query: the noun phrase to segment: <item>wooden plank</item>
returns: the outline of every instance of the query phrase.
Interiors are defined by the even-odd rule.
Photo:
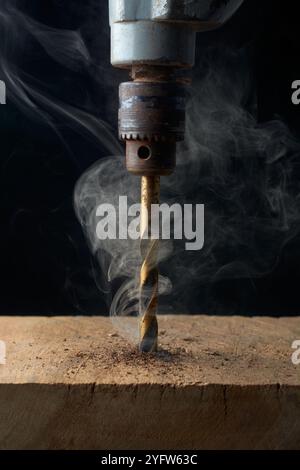
[[[160,330],[160,353],[149,356],[140,354],[117,333],[108,318],[98,317],[4,317],[0,318],[0,340],[6,341],[7,353],[6,365],[0,365],[0,449],[140,449],[285,448],[300,448],[300,366],[292,365],[292,342],[300,338],[300,318],[259,318],[188,316],[164,316],[159,318]]]

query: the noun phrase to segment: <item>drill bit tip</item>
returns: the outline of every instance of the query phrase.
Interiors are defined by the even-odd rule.
[[[158,325],[156,316],[146,318],[142,319],[141,324],[141,339],[139,347],[140,352],[149,353],[157,351]]]

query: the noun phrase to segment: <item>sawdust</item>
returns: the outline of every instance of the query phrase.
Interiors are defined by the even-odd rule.
[[[168,367],[168,365],[180,364],[188,354],[184,348],[177,348],[172,351],[161,349],[156,353],[145,353],[141,352],[135,347],[127,345],[118,345],[110,349],[104,348],[78,352],[75,357],[80,359],[86,363],[91,363],[96,366],[105,364],[104,368],[108,368],[119,365],[150,368],[148,367]]]
[[[185,352],[181,349],[174,351],[169,351],[161,349],[156,353],[144,353],[139,351],[135,348],[130,348],[126,346],[117,351],[112,351],[110,356],[111,360],[115,363],[133,364],[147,366],[151,365],[158,366],[156,365],[162,366],[162,365],[171,363],[173,364],[182,360],[182,354]]]

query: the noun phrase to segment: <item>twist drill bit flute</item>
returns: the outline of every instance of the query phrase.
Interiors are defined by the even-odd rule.
[[[170,175],[176,167],[176,144],[184,139],[185,127],[185,86],[179,72],[193,67],[195,59],[196,32],[215,29],[224,23],[237,9],[244,0],[109,0],[109,5],[111,32],[111,61],[113,66],[130,70],[132,81],[120,84],[119,136],[126,144],[126,164],[128,171],[141,177],[142,193],[141,216],[141,248],[142,262],[140,278],[140,350],[144,352],[153,352],[157,350],[157,342],[158,330],[156,314],[158,297],[158,240],[151,240],[151,205],[159,202],[159,193],[160,177]]]
[[[140,276],[140,314],[141,318],[140,333],[140,350],[144,352],[152,352],[157,350],[158,325],[156,316],[158,299],[158,277],[159,275],[157,266],[158,246],[158,240],[151,237],[151,204],[159,204],[160,180],[160,176],[146,176],[142,177],[141,190],[141,253],[143,261]]]

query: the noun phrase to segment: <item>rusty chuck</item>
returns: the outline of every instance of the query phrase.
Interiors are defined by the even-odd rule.
[[[184,140],[185,120],[185,86],[176,82],[150,81],[141,81],[137,79],[132,82],[123,83],[120,88],[119,133],[121,139],[126,141],[126,164],[129,172],[142,176],[168,175],[172,173],[176,165],[176,142]]]

